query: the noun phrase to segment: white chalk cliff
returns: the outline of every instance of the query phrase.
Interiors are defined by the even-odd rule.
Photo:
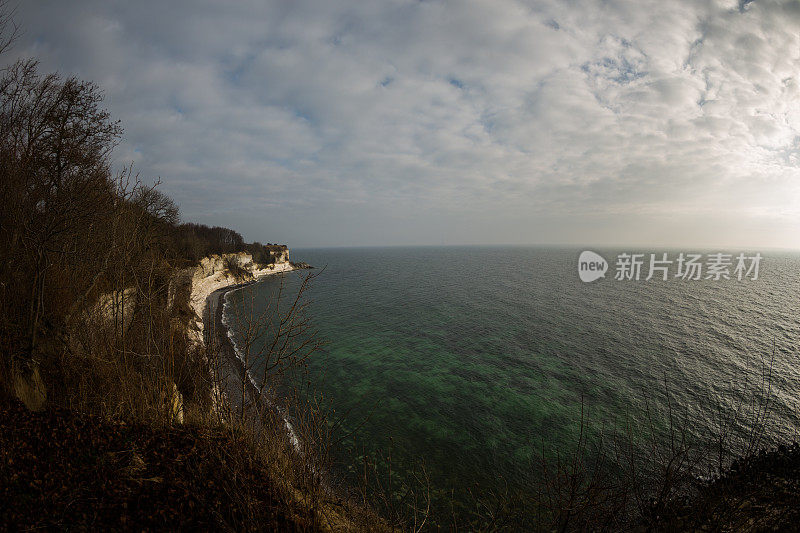
[[[292,270],[293,266],[289,261],[288,249],[273,255],[274,263],[266,265],[256,264],[251,254],[243,252],[233,254],[213,255],[202,259],[192,275],[189,302],[190,306],[195,313],[194,323],[195,327],[189,329],[189,338],[196,343],[203,343],[203,319],[208,297],[215,291],[225,287],[256,280],[264,276]],[[231,260],[235,261],[241,269],[238,276],[232,272],[227,266]]]

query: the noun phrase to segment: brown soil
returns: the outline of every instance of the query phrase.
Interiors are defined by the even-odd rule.
[[[49,529],[138,530],[180,529],[185,530],[306,530],[309,522],[281,497],[263,465],[259,464],[236,437],[223,431],[189,427],[157,429],[146,425],[118,423],[61,409],[50,409],[34,414],[17,401],[0,400],[0,528],[11,530]]]

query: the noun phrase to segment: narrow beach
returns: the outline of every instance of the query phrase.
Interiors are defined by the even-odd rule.
[[[224,299],[229,292],[257,283],[272,273],[255,280],[223,287],[212,292],[207,298],[203,319],[204,327],[204,341],[210,349],[209,362],[212,372],[219,386],[222,395],[220,406],[226,416],[228,412],[233,416],[240,416],[243,400],[246,406],[256,406],[257,412],[263,412],[267,409],[273,410],[282,420],[286,428],[287,435],[295,449],[299,450],[299,440],[283,409],[262,396],[253,382],[228,335],[228,330],[223,321]],[[285,270],[277,274],[292,271]]]
[[[224,299],[227,293],[258,282],[264,278],[263,277],[249,282],[231,285],[218,289],[210,294],[207,299],[203,320],[204,324],[204,341],[210,349],[209,361],[213,374],[217,379],[222,392],[224,396],[222,405],[237,413],[241,408],[243,398],[242,391],[244,385],[244,404],[253,404],[258,401],[259,394],[249,377],[243,362],[237,355],[234,347],[228,335],[228,330],[223,321]]]

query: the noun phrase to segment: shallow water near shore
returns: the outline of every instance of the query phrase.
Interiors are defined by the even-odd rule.
[[[341,433],[354,430],[357,450],[392,450],[395,476],[400,483],[410,464],[424,459],[435,495],[477,484],[487,490],[528,486],[539,454],[572,449],[580,431],[582,405],[588,430],[595,431],[624,419],[638,427],[645,425],[648,406],[658,426],[667,404],[666,390],[673,409],[690,414],[697,436],[716,431],[719,413],[743,412],[732,432],[745,435],[749,427],[746,412],[765,369],[772,368],[769,388],[772,398],[769,438],[793,439],[798,425],[800,374],[796,345],[800,332],[800,255],[764,251],[758,280],[686,280],[614,281],[614,257],[623,250],[597,250],[612,263],[606,279],[583,284],[577,276],[578,249],[495,247],[293,249],[293,258],[325,269],[309,290],[309,319],[328,345],[310,360],[311,382],[338,413],[349,412]],[[281,281],[275,276],[253,286],[257,301],[275,293]],[[346,462],[352,438],[340,444],[341,472],[356,472],[360,465]],[[299,286],[298,273],[284,276],[288,295]],[[457,505],[470,506],[464,495],[456,494]],[[624,250],[649,253],[661,250]]]

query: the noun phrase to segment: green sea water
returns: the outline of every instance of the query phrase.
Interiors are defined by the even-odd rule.
[[[537,459],[573,449],[583,421],[587,434],[596,435],[611,425],[625,423],[639,431],[651,422],[663,427],[667,398],[674,409],[692,414],[696,435],[714,431],[720,413],[732,413],[751,400],[752,386],[743,386],[745,380],[757,381],[766,361],[771,361],[769,437],[792,439],[798,426],[800,379],[796,345],[800,331],[800,256],[765,252],[758,280],[685,280],[615,281],[612,274],[594,283],[581,283],[577,274],[578,249],[502,247],[295,249],[292,257],[323,269],[307,293],[309,321],[328,344],[309,360],[309,379],[314,389],[341,419],[335,428],[339,435],[354,434],[337,445],[335,470],[345,476],[359,473],[361,453],[373,451],[391,452],[398,485],[423,461],[435,495],[454,495],[458,506],[473,506],[465,488],[524,490],[535,483]],[[268,302],[283,283],[286,296],[298,289],[301,272],[257,283],[249,291],[259,301]],[[228,305],[244,309],[245,291],[232,294]],[[732,431],[747,433],[747,420],[737,421]],[[610,260],[623,250],[597,250]],[[661,250],[624,250],[648,253]]]

